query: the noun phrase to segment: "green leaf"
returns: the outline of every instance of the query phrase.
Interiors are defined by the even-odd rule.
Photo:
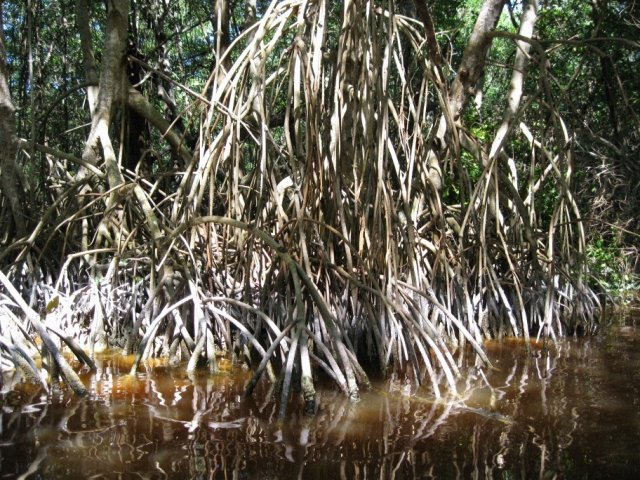
[[[56,295],[56,296],[51,299],[47,304],[46,307],[46,311],[48,314],[53,312],[59,305],[59,296]]]

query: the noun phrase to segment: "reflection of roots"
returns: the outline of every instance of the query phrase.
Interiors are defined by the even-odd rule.
[[[121,424],[116,424],[100,428],[83,430],[74,431],[70,430],[65,427],[60,429],[65,433],[72,435],[96,434],[99,434],[124,425],[123,423],[119,423]]]
[[[466,406],[458,406],[462,411],[472,413],[480,416],[484,418],[495,420],[508,425],[512,424],[513,420],[502,414],[498,412],[492,412],[484,409],[474,408]]]
[[[194,382],[172,377],[176,372],[162,368],[139,375],[138,386],[127,391],[127,398],[108,386],[122,384],[121,377],[96,376],[94,401],[66,397],[56,404],[38,403],[41,390],[26,389],[21,398],[27,405],[4,413],[7,425],[20,431],[4,431],[7,438],[37,439],[38,446],[31,448],[21,471],[42,471],[41,453],[48,450],[46,473],[73,472],[98,475],[108,467],[116,471],[126,468],[128,473],[171,472],[191,479],[203,471],[237,477],[248,469],[258,478],[286,478],[291,469],[306,471],[319,464],[333,470],[367,471],[367,478],[385,478],[388,472],[401,468],[405,472],[432,468],[434,472],[482,470],[489,477],[500,477],[503,470],[517,465],[527,479],[556,466],[574,442],[574,436],[585,424],[573,399],[586,396],[587,404],[609,405],[610,400],[595,382],[593,390],[576,390],[574,369],[591,361],[594,369],[607,368],[601,352],[588,343],[560,342],[544,361],[548,367],[544,375],[537,375],[536,364],[541,360],[532,358],[522,342],[504,342],[500,352],[495,344],[489,349],[492,361],[500,361],[500,369],[487,372],[487,378],[471,374],[458,396],[448,395],[439,399],[418,393],[422,390],[393,378],[362,394],[361,401],[355,404],[337,390],[321,389],[317,392],[318,408],[315,416],[305,416],[294,410],[286,422],[278,422],[278,407],[276,399],[258,403],[251,398],[240,400],[247,377],[238,367],[226,376],[197,377]],[[260,383],[256,397],[265,398],[269,385]],[[51,459],[54,448],[59,458]],[[634,333],[625,331],[625,340]]]

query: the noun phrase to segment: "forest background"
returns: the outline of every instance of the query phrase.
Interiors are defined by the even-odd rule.
[[[136,356],[132,372],[150,355],[166,355],[195,374],[202,365],[215,372],[217,355],[227,351],[256,369],[248,394],[264,372],[281,386],[281,414],[285,415],[292,384],[301,390],[309,410],[314,408],[314,383],[320,371],[354,400],[370,375],[403,367],[418,382],[428,381],[437,397],[443,389],[455,391],[464,355],[471,351],[480,366],[488,364],[481,342],[509,335],[546,338],[595,332],[608,304],[621,305],[635,300],[638,286],[639,118],[640,5],[633,1],[580,0],[332,1],[60,0],[4,1],[0,1],[0,341],[4,362],[14,364],[28,377],[41,382],[31,357],[48,356],[52,380],[60,376],[80,395],[86,390],[60,351],[60,340],[89,366],[96,351],[114,347]]]

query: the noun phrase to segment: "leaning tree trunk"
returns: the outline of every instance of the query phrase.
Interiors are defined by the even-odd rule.
[[[456,77],[448,89],[449,93],[441,97],[443,113],[440,118],[437,132],[433,146],[429,151],[425,160],[426,175],[432,187],[439,192],[442,188],[442,168],[440,159],[446,156],[448,150],[453,149],[456,157],[459,149],[455,133],[456,128],[455,124],[460,118],[483,75],[487,56],[492,40],[488,33],[495,29],[501,14],[505,0],[485,0],[483,4],[459,65]],[[425,25],[427,39],[434,37],[430,29],[431,25],[430,16],[423,15],[422,21]],[[436,84],[440,84],[440,89],[444,80],[436,63],[434,67],[434,80]],[[433,52],[435,42],[431,40],[428,45],[431,49],[430,58],[439,59],[437,52]],[[451,134],[447,140],[447,133]]]

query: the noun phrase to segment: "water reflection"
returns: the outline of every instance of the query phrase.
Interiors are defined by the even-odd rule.
[[[497,371],[473,371],[460,386],[461,396],[437,402],[426,388],[415,388],[398,376],[364,393],[361,403],[351,404],[337,391],[319,388],[318,397],[319,410],[314,417],[302,417],[303,405],[291,407],[292,418],[282,425],[277,422],[277,406],[263,383],[249,401],[241,398],[249,373],[228,367],[225,374],[190,381],[182,371],[160,364],[151,365],[134,379],[126,375],[132,359],[118,356],[101,359],[97,373],[83,378],[92,391],[90,397],[82,399],[57,392],[48,397],[38,389],[22,384],[5,388],[0,398],[1,411],[0,454],[0,478],[216,478],[227,479],[342,478],[346,479],[421,478],[636,478],[640,471],[640,335],[634,328],[625,328],[614,335],[563,342],[552,347],[547,355],[531,356],[520,342],[505,341],[486,345]]]

